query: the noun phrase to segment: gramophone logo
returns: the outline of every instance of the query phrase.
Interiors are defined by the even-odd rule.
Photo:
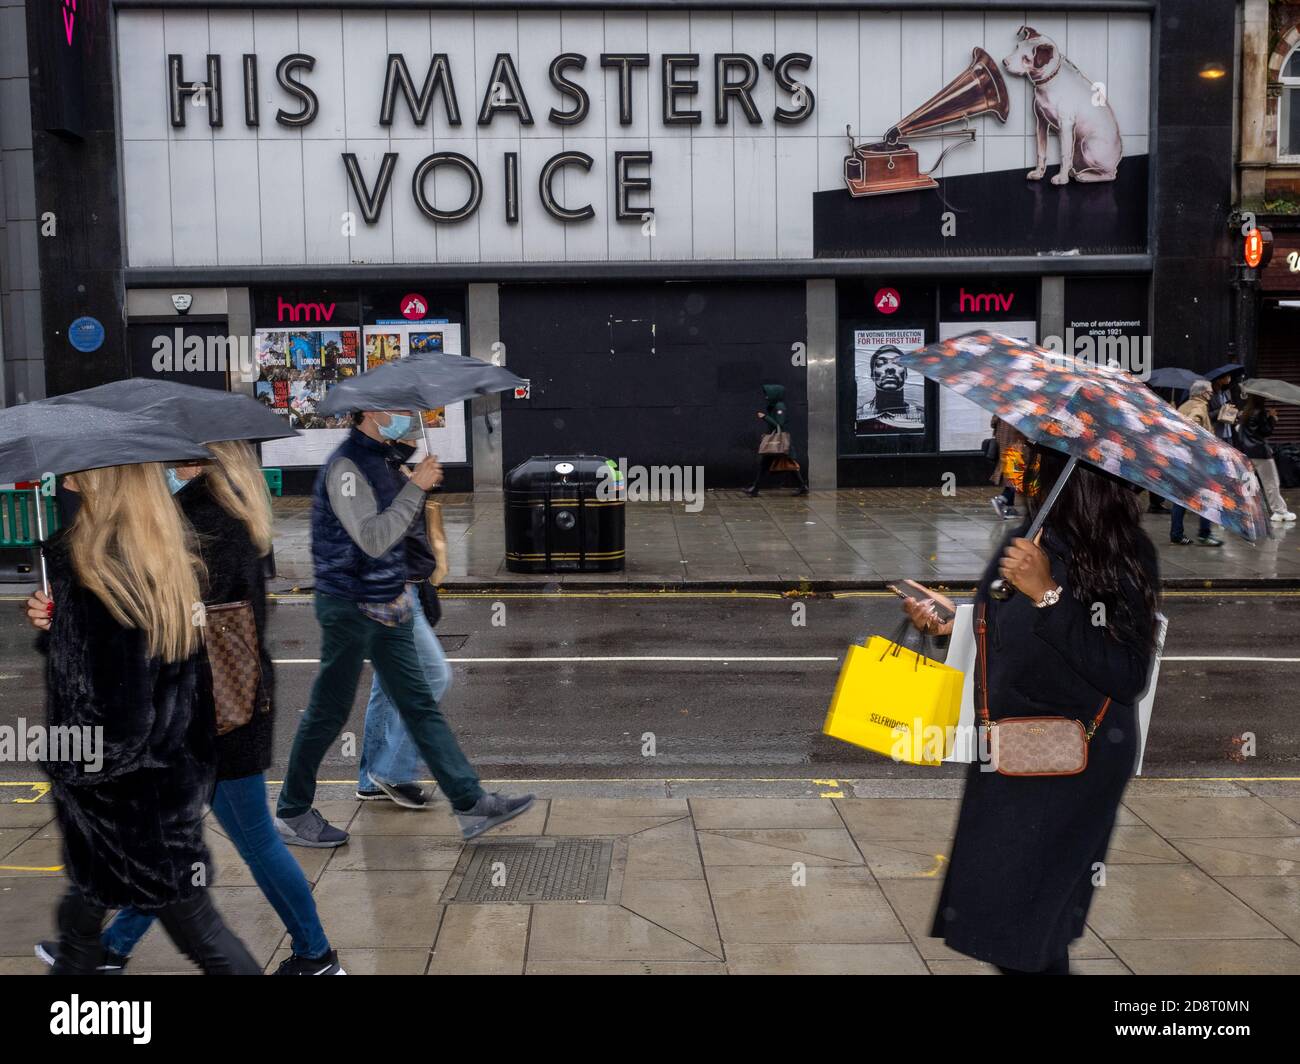
[[[73,38],[77,0],[62,0],[62,14],[65,31],[66,39],[68,46],[72,46]]]
[[[975,141],[976,131],[968,126],[970,118],[990,112],[1005,124],[1011,104],[1006,86],[995,60],[983,48],[975,47],[972,52],[972,61],[965,71],[919,107],[888,130],[880,142],[857,145],[850,127],[845,127],[853,152],[844,159],[844,181],[854,198],[918,189],[936,188],[938,184],[930,175],[952,148]],[[959,137],[961,141],[944,149],[929,171],[920,173],[916,151],[903,141],[904,137],[915,139]],[[946,128],[959,121],[965,123],[962,128]]]

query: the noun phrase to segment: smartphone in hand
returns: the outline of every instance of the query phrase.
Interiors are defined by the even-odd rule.
[[[955,616],[956,606],[948,597],[939,592],[932,591],[914,580],[904,580],[899,583],[887,585],[888,589],[901,598],[920,602],[933,604],[941,619],[950,619]]]

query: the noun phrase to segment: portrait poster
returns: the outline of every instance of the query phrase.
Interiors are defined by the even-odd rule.
[[[927,423],[925,378],[899,363],[899,355],[925,346],[924,330],[920,328],[854,329],[855,401],[855,431],[858,436],[914,435],[924,433]]]

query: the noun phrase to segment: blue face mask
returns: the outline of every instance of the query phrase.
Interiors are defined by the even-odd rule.
[[[165,467],[164,471],[170,492],[174,495],[183,489],[190,481],[183,479],[178,476],[174,468],[170,467]]]
[[[390,421],[387,425],[379,426],[378,431],[385,438],[392,441],[400,440],[410,434],[415,426],[415,419],[412,415],[390,414]]]

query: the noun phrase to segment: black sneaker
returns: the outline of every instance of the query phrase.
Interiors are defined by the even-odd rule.
[[[1223,546],[1223,541],[1212,535],[1198,536],[1197,541],[1201,545],[1206,546],[1219,547]]]
[[[355,793],[357,799],[363,801],[389,800],[388,794],[379,789],[364,789],[358,788]]]
[[[1171,543],[1175,545],[1192,545],[1193,541],[1185,536],[1181,538],[1171,538]]]
[[[97,966],[96,974],[103,975],[122,975],[128,962],[129,958],[105,949],[102,955],[101,963]],[[42,940],[35,945],[35,955],[46,964],[52,967],[58,959],[59,943],[54,940]]]
[[[376,779],[374,781],[384,795],[402,808],[417,809],[428,809],[434,804],[433,795],[424,788],[414,783],[392,784],[382,780]]]
[[[310,958],[292,954],[279,966],[275,973],[277,975],[303,975],[307,976],[324,975],[343,975],[347,974],[338,961],[337,952],[332,949],[318,958]]]

